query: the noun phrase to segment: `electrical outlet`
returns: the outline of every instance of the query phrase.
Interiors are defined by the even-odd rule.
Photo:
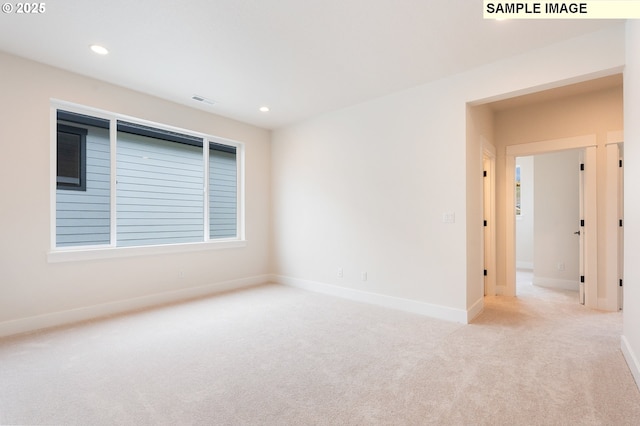
[[[447,212],[443,213],[442,219],[443,223],[455,223],[455,212]]]
[[[183,279],[185,275],[184,271],[183,270],[179,270],[178,273],[178,275],[179,279]]]
[[[565,263],[561,262],[559,263],[557,263],[557,270],[560,271],[565,271]]]
[[[344,277],[344,273],[343,268],[339,268],[337,273],[338,277],[338,278],[342,278]]]
[[[367,272],[362,272],[361,277],[362,277],[362,281],[367,281]]]

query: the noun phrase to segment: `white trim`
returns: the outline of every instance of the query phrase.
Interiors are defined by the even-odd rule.
[[[50,221],[50,240],[49,249],[55,249],[57,236],[56,233],[56,217],[57,177],[57,109],[52,102],[50,105],[50,174],[49,172],[50,180],[50,191],[50,207],[49,211]]]
[[[506,155],[517,157],[533,155],[550,152],[554,152],[588,147],[597,146],[597,140],[595,134],[566,138],[541,141],[515,145],[506,146]]]
[[[505,224],[506,234],[505,255],[506,285],[500,287],[496,292],[497,295],[512,296],[516,296],[516,251],[515,244],[516,240],[515,205],[515,169],[516,163],[514,155],[507,155],[505,159],[506,168],[505,173],[506,182],[505,187]]]
[[[621,231],[618,220],[622,219],[622,213],[619,208],[621,203],[620,197],[622,196],[620,189],[620,152],[618,143],[606,144],[606,166],[605,183],[606,187],[605,226],[605,279],[603,284],[606,297],[598,299],[598,308],[603,310],[612,311],[618,311],[620,307],[619,304],[619,281],[622,276],[619,268],[620,244]]]
[[[533,263],[534,262],[524,261],[516,261],[516,269],[519,269],[528,270],[532,271],[534,266]]]
[[[607,134],[607,145],[610,144],[624,143],[624,134],[623,130],[618,130],[614,131],[608,131]]]
[[[467,311],[467,323],[471,323],[475,318],[483,312],[484,308],[484,297],[482,297],[476,301]]]
[[[422,315],[438,319],[466,324],[468,321],[469,313],[464,310],[407,299],[343,287],[325,283],[278,275],[272,275],[272,282],[288,286],[338,297],[351,300]],[[475,304],[473,309],[478,309]]]
[[[117,120],[115,117],[111,117],[109,130],[110,134],[110,139],[109,143],[110,149],[109,156],[110,154],[110,214],[110,247],[117,247]],[[57,210],[53,210],[51,214],[55,217],[57,214]],[[56,250],[55,243],[52,250]]]
[[[49,263],[57,263],[61,262],[116,258],[175,253],[185,253],[199,251],[224,249],[239,248],[246,247],[246,240],[231,240],[221,239],[202,242],[132,247],[113,247],[108,245],[102,246],[88,246],[65,248],[58,248],[47,253],[47,259]]]
[[[579,281],[574,280],[570,280],[548,277],[538,277],[534,276],[532,284],[541,287],[573,291],[578,291],[580,285]]]
[[[597,206],[597,158],[596,147],[586,147],[584,154],[585,163],[584,180],[584,213],[585,227],[581,228],[584,238],[584,265],[585,287],[585,297],[584,301],[586,306],[593,309],[598,309],[598,255],[597,248],[598,240],[597,231],[598,227]]]
[[[623,355],[632,374],[636,383],[636,386],[640,389],[640,363],[637,357],[633,351],[628,341],[624,335],[621,338],[621,348]]]
[[[246,240],[245,227],[245,149],[245,145],[241,143],[236,145],[236,160],[237,182],[237,195],[236,206],[237,210],[236,233],[236,237],[240,240]],[[232,142],[221,138],[216,138],[212,140],[216,140],[225,141],[227,144]]]
[[[225,281],[202,286],[182,289],[118,301],[84,307],[2,322],[0,326],[0,337],[30,332],[37,330],[54,327],[107,316],[134,311],[140,309],[152,307],[168,303],[172,303],[238,289],[264,284],[270,280],[268,275],[257,276]]]
[[[204,236],[210,236],[210,196],[209,192],[210,178],[210,140],[203,140],[202,152],[204,165],[203,176],[203,197],[204,205],[203,212]],[[237,226],[236,228],[236,236],[237,234]],[[236,207],[237,205],[237,198],[236,200]]]

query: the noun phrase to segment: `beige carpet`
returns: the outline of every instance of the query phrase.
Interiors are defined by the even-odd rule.
[[[487,298],[485,311],[473,325],[459,325],[275,285],[265,286],[36,334],[0,340],[0,424],[127,425],[249,425],[253,424],[292,425],[557,425],[640,425],[640,395],[620,352],[621,314],[591,311],[577,304],[576,294],[522,286],[519,298]]]

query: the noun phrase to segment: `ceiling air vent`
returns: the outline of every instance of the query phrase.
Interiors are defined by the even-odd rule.
[[[193,95],[192,98],[193,100],[207,104],[211,105],[215,104],[215,101],[212,100],[198,95]]]

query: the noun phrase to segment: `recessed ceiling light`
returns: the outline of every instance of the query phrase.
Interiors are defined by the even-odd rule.
[[[106,55],[110,52],[104,47],[99,45],[94,45],[96,44],[92,45],[91,44],[90,49],[95,53],[101,55]]]
[[[258,109],[262,112],[269,112],[270,110],[270,108],[266,106],[263,106]]]

